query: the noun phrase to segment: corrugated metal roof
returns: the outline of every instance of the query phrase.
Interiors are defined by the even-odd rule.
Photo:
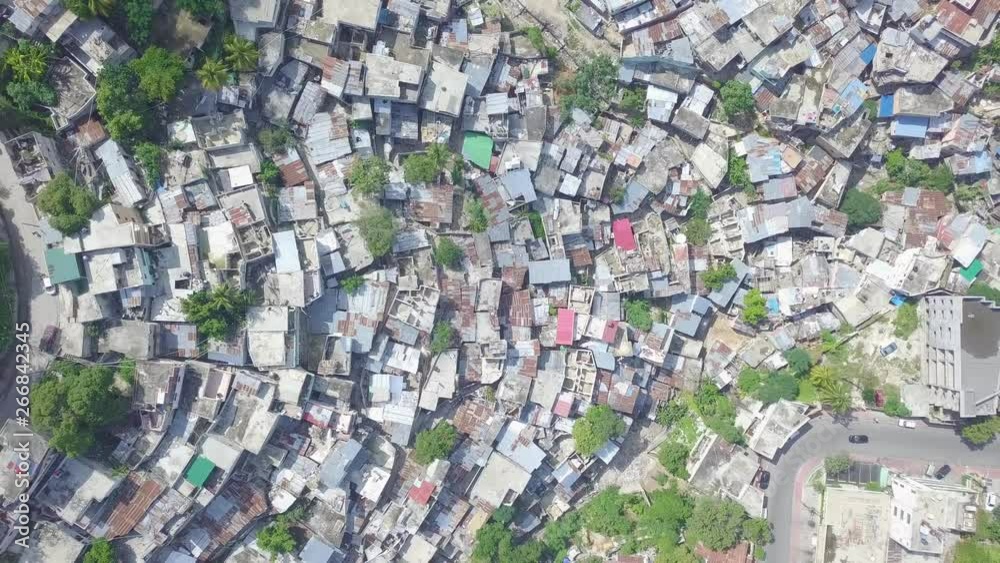
[[[134,207],[145,199],[145,192],[130,164],[119,145],[113,140],[108,140],[99,147],[95,153],[105,166],[105,170],[115,189],[115,200],[128,207]]]
[[[352,153],[348,122],[344,113],[337,111],[316,114],[309,123],[305,143],[310,159],[313,164],[325,163]]]

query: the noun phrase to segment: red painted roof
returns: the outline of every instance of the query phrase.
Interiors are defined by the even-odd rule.
[[[608,321],[605,327],[602,337],[603,341],[610,344],[615,342],[619,321]]]
[[[418,486],[412,487],[409,492],[408,495],[410,499],[422,505],[426,505],[429,501],[435,489],[435,484],[429,481],[424,481]]]
[[[625,251],[634,251],[637,247],[630,220],[626,217],[613,222],[612,229],[616,246]]]
[[[575,311],[566,308],[558,310],[557,329],[555,344],[559,345],[572,345],[574,341]]]
[[[574,400],[573,393],[562,393],[559,397],[553,409],[553,413],[560,416],[568,417],[572,411]]]

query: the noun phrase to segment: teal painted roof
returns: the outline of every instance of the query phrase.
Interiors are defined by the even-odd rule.
[[[53,284],[60,284],[83,279],[83,275],[79,259],[76,254],[67,254],[60,248],[51,248],[46,250],[45,257],[49,278]]]

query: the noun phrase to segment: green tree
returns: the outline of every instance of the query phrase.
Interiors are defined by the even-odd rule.
[[[1000,432],[1000,418],[993,417],[983,421],[971,424],[963,425],[961,429],[961,436],[967,441],[973,444],[981,446],[986,444],[993,440],[997,432]]]
[[[136,144],[134,151],[135,160],[145,172],[150,183],[155,186],[162,176],[162,162],[164,153],[161,147],[152,143],[146,142],[141,142]]]
[[[40,432],[50,436],[50,446],[70,457],[77,457],[86,453],[95,442],[95,434],[106,427],[121,422],[128,409],[129,401],[113,388],[115,373],[111,368],[100,366],[85,366],[71,362],[57,361],[51,365],[43,379],[31,388],[32,424]]]
[[[641,114],[645,112],[645,108],[647,92],[645,88],[636,88],[632,89],[624,89],[621,101],[619,105],[623,111],[631,113],[639,113]]]
[[[693,512],[693,503],[691,499],[678,491],[675,486],[669,488],[656,490],[649,493],[649,507],[640,506],[635,535],[643,539],[641,546],[656,547],[660,552],[673,550],[680,539],[680,533]]]
[[[424,154],[418,154],[407,157],[403,164],[405,181],[411,183],[435,183],[451,161],[452,155],[445,145],[438,143],[432,143]]]
[[[755,396],[762,386],[767,377],[767,373],[748,367],[741,371],[737,380],[737,386],[740,396],[745,397]]]
[[[708,497],[701,497],[696,502],[691,516],[687,522],[687,534],[689,541],[702,543],[710,549],[718,551],[729,549],[741,540],[744,522],[748,519],[748,515],[742,506],[731,500],[724,500]]]
[[[835,475],[846,472],[851,467],[851,458],[846,454],[837,454],[835,455],[826,457],[824,460],[824,468],[828,476],[829,475]]]
[[[729,443],[742,444],[744,440],[742,429],[735,425],[735,409],[729,398],[722,394],[714,384],[703,384],[694,396],[693,406],[706,425]]]
[[[720,91],[721,104],[726,117],[729,121],[734,123],[738,122],[742,123],[752,119],[755,114],[756,108],[755,102],[750,84],[736,80],[726,81]]]
[[[152,29],[152,24],[154,12],[153,5],[151,0],[124,0],[124,9],[126,17],[126,28],[129,36],[134,44],[141,47],[146,46],[149,42]]]
[[[369,157],[355,161],[348,175],[348,183],[361,194],[367,197],[380,196],[383,192],[384,186],[388,183],[389,165],[384,159],[377,157]]]
[[[982,297],[989,301],[991,301],[995,304],[1000,305],[1000,290],[997,289],[982,281],[975,281],[970,287],[967,295]]]
[[[687,404],[683,400],[676,399],[667,403],[661,403],[658,407],[656,415],[656,422],[661,425],[667,427],[671,427],[685,417],[689,411]]]
[[[206,289],[193,293],[181,301],[181,309],[187,321],[196,325],[200,337],[220,341],[226,340],[233,335],[245,320],[246,312],[251,303],[249,292],[240,290],[228,284],[220,284],[211,289]]]
[[[7,94],[15,106],[23,111],[27,111],[37,105],[52,106],[56,105],[58,98],[54,89],[47,84],[37,81],[23,82],[15,81],[7,83],[6,90]]]
[[[570,81],[556,85],[563,91],[560,101],[564,116],[568,115],[574,107],[578,108],[590,113],[595,113],[605,107],[615,93],[618,73],[618,64],[610,57],[603,53],[589,59],[579,66],[576,73]]]
[[[252,41],[236,35],[229,35],[223,40],[224,61],[233,69],[239,72],[250,72],[256,70],[259,54],[256,46]]]
[[[489,220],[484,206],[479,198],[471,197],[467,200],[467,206],[466,211],[468,215],[469,229],[475,233],[481,233],[486,231],[489,225]]]
[[[270,159],[266,159],[261,164],[261,170],[258,174],[258,178],[264,185],[276,187],[282,185],[282,177],[280,168]]]
[[[676,442],[666,442],[660,449],[658,453],[658,460],[667,472],[681,479],[687,479],[689,475],[686,469],[686,465],[690,452],[689,447],[683,444]]]
[[[917,307],[911,303],[905,303],[898,308],[893,322],[895,328],[894,333],[898,338],[908,339],[911,334],[918,328],[918,320]]]
[[[422,465],[426,465],[438,459],[447,459],[454,447],[457,437],[457,433],[454,427],[448,422],[440,422],[432,428],[421,432],[417,435],[414,451],[414,459]]]
[[[439,322],[434,325],[431,338],[430,351],[431,355],[435,356],[445,351],[453,345],[455,335],[453,327],[449,323],[443,322]]]
[[[341,281],[340,287],[349,294],[355,294],[361,289],[365,282],[365,280],[361,275],[355,274]]]
[[[838,374],[831,366],[825,365],[818,365],[811,368],[809,375],[809,381],[818,389],[832,389],[840,382]]]
[[[257,545],[263,550],[271,554],[272,560],[280,555],[293,552],[297,548],[297,543],[291,532],[287,523],[277,521],[259,530],[256,537]]]
[[[118,559],[113,546],[107,539],[102,538],[98,538],[91,543],[83,559],[83,563],[117,563]]]
[[[187,11],[194,16],[203,17],[211,17],[225,15],[225,6],[221,0],[176,0],[175,5],[176,9],[182,9]]]
[[[557,49],[548,46],[545,41],[541,30],[537,27],[526,27],[523,31],[528,40],[541,56],[552,57],[557,56]]]
[[[53,51],[51,45],[43,44],[35,41],[19,40],[16,46],[7,50],[3,55],[3,60],[6,66],[10,71],[15,81],[22,82],[39,82],[46,74]]]
[[[702,272],[702,280],[705,286],[713,290],[720,290],[726,282],[737,279],[737,274],[733,265],[731,262],[724,264],[717,264]]]
[[[758,325],[767,319],[768,315],[766,304],[766,300],[761,293],[759,289],[753,288],[744,296],[743,308],[741,316],[742,320],[747,323],[753,325]]]
[[[847,193],[841,206],[840,210],[848,216],[848,225],[852,228],[862,228],[876,223],[881,219],[882,215],[881,206],[879,201],[869,194],[857,189],[850,189]]]
[[[611,439],[622,435],[625,430],[625,423],[611,408],[605,405],[599,405],[589,408],[584,416],[574,422],[572,433],[574,438],[576,450],[584,457],[589,457],[595,453]]]
[[[124,146],[129,147],[136,143],[144,134],[145,122],[141,114],[131,111],[123,111],[114,115],[106,121],[107,129],[110,137]]]
[[[106,120],[121,112],[130,111],[141,114],[146,110],[147,102],[140,89],[140,76],[131,65],[114,64],[105,66],[98,75],[96,101],[98,112]]]
[[[436,263],[450,269],[456,269],[460,267],[464,256],[463,249],[449,238],[443,237],[439,237],[433,249],[433,257]]]
[[[205,59],[201,67],[196,71],[196,75],[206,90],[216,91],[220,89],[229,81],[229,70],[224,63],[217,59],[209,57]],[[268,150],[269,146],[264,146],[265,150]]]
[[[795,400],[798,395],[799,389],[799,381],[793,375],[783,372],[777,372],[769,375],[764,381],[762,386],[757,392],[756,397],[766,404],[774,403],[781,399],[790,400]]]
[[[184,62],[179,55],[157,46],[147,48],[141,57],[129,63],[138,75],[140,89],[149,100],[153,101],[168,102],[176,97],[178,89],[183,81],[185,72]]]
[[[688,210],[690,217],[694,219],[708,220],[709,211],[713,201],[711,195],[704,191],[698,190],[690,200]]]
[[[792,374],[800,378],[805,376],[809,373],[812,363],[811,358],[807,352],[800,348],[795,347],[783,352],[783,356],[788,363],[788,367]]]
[[[60,173],[48,183],[38,196],[36,202],[37,206],[48,218],[50,225],[66,235],[71,235],[78,232],[89,224],[90,217],[99,206],[100,202],[90,190],[76,184],[71,177],[64,173]]]
[[[621,494],[618,487],[612,486],[603,490],[591,499],[581,510],[584,527],[592,532],[611,537],[619,537],[631,533],[634,528],[634,524],[631,519],[627,517],[627,507],[635,499],[629,495]]]
[[[649,302],[643,299],[629,299],[625,301],[624,306],[626,321],[633,326],[642,331],[647,332],[652,329],[653,321]]]
[[[742,190],[748,194],[752,193],[754,198],[756,198],[756,192],[752,181],[751,180],[748,167],[747,162],[745,157],[740,157],[731,149],[728,156],[727,180],[730,186]]]
[[[513,551],[513,538],[511,533],[504,525],[497,522],[488,522],[477,531],[475,537],[476,541],[471,557],[474,563],[493,563],[501,560],[501,553],[507,554]]]
[[[367,207],[361,214],[357,222],[358,229],[372,257],[379,258],[386,255],[391,251],[397,230],[396,221],[388,210],[380,207]]]
[[[828,407],[836,414],[844,414],[850,411],[853,405],[849,386],[842,381],[831,387],[825,388],[819,388],[819,398],[820,402]]]
[[[773,531],[770,523],[764,518],[750,518],[743,522],[743,532],[742,530],[743,539],[751,542],[759,546],[769,544],[774,541]]]
[[[269,154],[274,154],[283,153],[295,144],[295,137],[290,127],[286,123],[282,122],[277,124],[265,127],[258,131],[257,139],[262,148]]]
[[[698,246],[706,245],[712,235],[712,228],[706,220],[700,218],[696,218],[688,221],[685,226],[685,234],[689,243]]]

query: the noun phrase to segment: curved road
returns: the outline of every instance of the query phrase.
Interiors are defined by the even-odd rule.
[[[772,474],[768,492],[768,518],[774,526],[775,541],[767,550],[767,563],[808,563],[812,561],[810,546],[799,538],[804,536],[798,525],[803,508],[796,505],[796,488],[805,485],[805,478],[826,456],[838,453],[846,453],[872,461],[881,460],[884,465],[905,465],[912,471],[932,463],[936,465],[951,464],[954,478],[972,468],[982,472],[992,470],[993,477],[1000,478],[1000,445],[995,442],[979,449],[973,448],[964,443],[952,427],[931,426],[919,421],[916,429],[899,428],[895,420],[881,414],[857,412],[852,420],[838,423],[825,414],[813,420],[800,436],[787,446],[774,463],[761,463]],[[850,434],[864,434],[870,437],[869,444],[850,444],[847,439]],[[880,422],[874,423],[876,416]]]

